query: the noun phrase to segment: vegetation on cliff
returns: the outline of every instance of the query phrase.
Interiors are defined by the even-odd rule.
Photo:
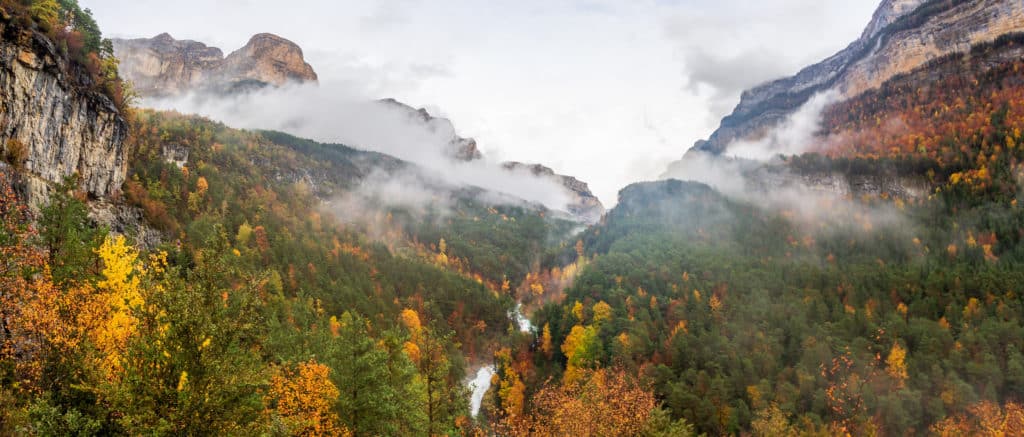
[[[103,38],[101,31],[90,10],[81,8],[77,0],[1,0],[0,5],[4,21],[14,22],[16,30],[7,29],[4,38],[10,40],[19,40],[23,38],[13,34],[21,30],[29,32],[36,31],[43,33],[56,44],[62,55],[66,56],[74,70],[72,76],[80,78],[78,85],[102,92],[109,97],[122,112],[127,109],[134,95],[129,84],[118,75],[118,60],[114,55],[111,40]]]

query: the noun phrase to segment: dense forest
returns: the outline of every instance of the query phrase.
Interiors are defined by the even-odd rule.
[[[798,205],[731,200],[704,185],[672,181],[633,185],[620,192],[619,205],[583,236],[577,263],[587,266],[563,296],[535,313],[541,341],[516,349],[499,374],[526,381],[526,397],[542,397],[544,381],[576,382],[595,369],[619,369],[649,385],[670,416],[705,434],[806,435],[1018,435],[1024,432],[1024,348],[1022,279],[1024,213],[1017,204],[1021,189],[1021,119],[1020,36],[1009,35],[966,54],[937,59],[922,70],[893,80],[880,89],[828,108],[817,152],[783,158],[783,167],[798,175],[831,174],[844,178],[898,176],[926,181],[933,190],[916,197],[889,193],[824,199],[810,195]],[[498,392],[492,400],[496,415],[516,424],[518,405]],[[566,249],[560,259],[574,259],[575,252]]]
[[[131,87],[117,75],[117,60],[90,12],[72,0],[2,0],[3,19],[55,41],[79,85],[114,101],[130,124],[128,179],[111,204],[140,214],[143,226],[108,230],[89,217],[94,203],[73,177],[52,188],[48,203],[34,207],[24,202],[24,147],[5,143],[0,171],[0,435],[517,435],[559,436],[834,435],[1023,435],[1024,427],[1024,213],[1017,201],[1024,186],[1024,80],[1021,37],[1013,34],[964,54],[934,60],[925,68],[825,110],[820,149],[776,161],[786,172],[872,178],[887,172],[924,181],[930,189],[921,195],[807,196],[795,205],[730,198],[703,184],[673,180],[636,184],[621,190],[617,206],[590,228],[542,207],[524,202],[494,202],[478,188],[447,186],[426,176],[415,164],[338,144],[323,144],[278,132],[238,130],[198,116],[133,108]],[[391,204],[360,190],[376,178],[402,175],[433,191],[440,200],[421,209]],[[489,365],[496,370],[478,416],[471,413],[467,380],[478,367]],[[520,303],[532,317],[532,328],[521,330],[514,316]]]

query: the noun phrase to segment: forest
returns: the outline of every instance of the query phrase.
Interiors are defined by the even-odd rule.
[[[884,191],[874,195],[812,196],[781,204],[728,197],[704,184],[671,180],[634,184],[620,191],[617,206],[589,228],[536,204],[488,201],[478,188],[450,187],[416,178],[445,200],[422,210],[352,196],[377,175],[423,177],[416,164],[338,144],[324,144],[279,132],[239,130],[198,116],[132,107],[132,87],[118,76],[116,59],[89,11],[72,0],[2,0],[3,17],[55,41],[81,85],[114,101],[129,123],[127,180],[113,203],[140,214],[142,227],[110,230],[89,217],[94,202],[73,176],[52,188],[48,203],[34,207],[24,201],[24,145],[5,143],[0,171],[0,435],[604,436],[833,435],[1024,435],[1024,209],[1017,203],[1024,185],[1024,79],[1021,36],[1010,35],[965,54],[933,60],[928,66],[826,110],[819,149],[777,161],[786,173],[872,179],[892,175],[924,182],[929,190],[919,195]],[[488,364],[496,370],[478,415],[470,411],[469,376]],[[522,331],[513,315],[521,303],[533,327]]]

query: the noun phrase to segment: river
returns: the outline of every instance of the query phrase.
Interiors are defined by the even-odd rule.
[[[524,315],[522,311],[522,304],[517,302],[514,312],[510,316],[517,324],[521,332],[525,333],[529,333],[533,332],[533,327],[532,323],[529,318]]]
[[[471,399],[471,414],[475,418],[479,413],[484,396],[491,386],[491,377],[495,374],[496,370],[492,364],[478,369],[474,378],[467,383],[468,387],[472,392]],[[514,311],[508,315],[516,324],[521,332],[526,333],[533,333],[533,327],[532,322],[522,313],[522,303],[517,303]]]
[[[472,392],[471,399],[471,413],[474,418],[478,415],[484,396],[490,387],[491,383],[491,378],[495,373],[495,368],[492,364],[481,368],[477,371],[476,376],[467,384]]]

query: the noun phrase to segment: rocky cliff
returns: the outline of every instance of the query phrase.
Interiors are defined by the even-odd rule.
[[[476,141],[471,138],[464,138],[457,135],[453,124],[449,119],[434,117],[424,108],[417,109],[391,98],[377,101],[386,107],[399,111],[415,123],[420,123],[433,132],[449,138],[449,155],[457,160],[470,161],[481,159],[482,155],[478,149]]]
[[[995,40],[999,36],[1024,29],[1024,5],[1018,0],[884,0],[861,37],[841,52],[792,76],[765,84],[743,93],[741,101],[732,114],[723,119],[720,127],[705,141],[698,141],[693,149],[717,154],[722,153],[734,141],[740,139],[756,139],[784,120],[818,92],[832,89],[838,91],[841,98],[850,98],[877,87],[892,78],[923,66],[931,60],[954,53],[969,51],[972,45]]]
[[[573,199],[568,205],[568,212],[582,221],[589,223],[595,223],[603,216],[606,211],[602,203],[590,190],[588,184],[574,177],[557,174],[551,168],[538,164],[526,164],[518,162],[505,162],[502,167],[511,171],[529,171],[532,175],[552,180],[564,187],[573,195]]]
[[[104,95],[91,89],[88,77],[72,67],[51,40],[36,31],[23,28],[3,19],[0,25],[0,142],[7,155],[18,154],[16,166],[23,167],[29,187],[29,202],[35,204],[45,201],[47,183],[61,182],[65,177],[78,173],[83,188],[93,198],[105,197],[120,191],[127,170],[125,142],[129,127],[111,100]]]
[[[134,83],[137,92],[146,97],[174,95],[193,90],[209,90],[224,92],[267,86],[281,86],[290,82],[316,82],[318,78],[312,67],[306,62],[301,48],[293,42],[275,35],[264,33],[253,36],[245,46],[225,57],[220,49],[200,42],[176,39],[165,33],[151,39],[113,39],[115,53],[121,60],[120,71],[123,76]]]

